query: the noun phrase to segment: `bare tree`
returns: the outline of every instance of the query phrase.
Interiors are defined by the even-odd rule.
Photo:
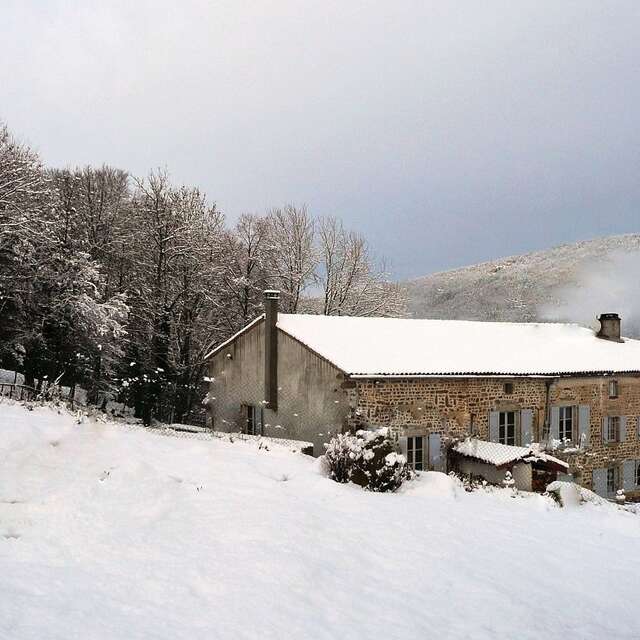
[[[271,286],[280,290],[282,295],[281,306],[284,312],[293,313],[298,312],[303,293],[313,281],[317,265],[317,253],[314,246],[315,228],[314,221],[309,214],[305,205],[298,207],[290,204],[272,210],[267,214],[268,246],[268,269]]]
[[[340,221],[332,217],[321,219],[318,235],[320,262],[317,278],[322,291],[322,314],[327,315],[395,316],[404,314],[405,306],[404,293],[398,286],[389,280],[382,265],[376,265],[364,238],[355,232],[346,231]]]
[[[230,332],[234,332],[251,320],[261,312],[263,290],[269,286],[268,271],[268,227],[265,218],[251,214],[242,214],[231,233],[227,233],[225,250],[221,257],[223,273],[222,280],[222,302],[219,310]]]

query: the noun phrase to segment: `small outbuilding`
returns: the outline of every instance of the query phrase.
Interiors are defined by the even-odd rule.
[[[540,450],[537,445],[525,446],[515,446],[485,441],[475,438],[468,438],[453,445],[450,450],[450,466],[461,474],[485,480],[492,484],[501,484],[507,471],[511,472],[516,488],[525,491],[544,491],[548,484],[558,479],[558,474],[567,474],[569,467],[567,463]]]

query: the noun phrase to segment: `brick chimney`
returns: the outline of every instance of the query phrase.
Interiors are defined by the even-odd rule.
[[[598,339],[599,338],[617,342],[622,342],[621,335],[621,319],[617,313],[605,313],[600,315],[598,319],[600,323],[600,329],[597,334]]]
[[[278,316],[278,308],[280,292],[276,290],[264,290],[264,297],[265,318],[264,333],[264,354],[265,358],[264,393],[266,403],[265,407],[277,412],[278,404],[278,381],[277,377],[278,363],[278,341],[276,324]]]

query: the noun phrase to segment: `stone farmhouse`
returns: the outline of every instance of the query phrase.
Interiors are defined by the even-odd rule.
[[[265,313],[208,354],[210,385],[207,404],[209,424],[216,430],[301,440],[313,443],[313,455],[321,455],[331,435],[345,430],[389,428],[414,469],[460,470],[491,479],[504,476],[504,469],[513,470],[520,488],[537,489],[560,474],[610,498],[623,487],[628,497],[640,496],[640,341],[621,337],[618,314],[602,314],[600,331],[570,324],[485,322],[278,314],[278,291],[266,291]]]

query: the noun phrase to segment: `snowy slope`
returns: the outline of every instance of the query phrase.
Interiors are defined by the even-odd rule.
[[[75,424],[72,418],[43,407],[32,411],[2,402],[0,412],[0,638],[11,640],[89,638],[95,639],[358,638],[639,638],[640,624],[635,595],[640,571],[640,516],[606,505],[561,510],[541,496],[514,499],[504,490],[466,494],[443,474],[425,474],[400,495],[371,494],[326,480],[317,470],[317,461],[278,447],[260,451],[255,443],[173,438],[111,424]]]
[[[543,251],[505,258],[418,278],[407,283],[410,316],[421,318],[510,321],[561,320],[588,321],[601,312],[619,312],[628,317],[631,313],[638,316],[634,301],[630,307],[624,291],[637,292],[637,268],[640,263],[640,234],[629,234],[564,245]],[[565,305],[575,289],[584,290],[584,299],[579,297],[581,310],[574,304]],[[598,274],[603,266],[614,282],[611,288],[604,284]],[[627,335],[640,336],[640,317],[633,317],[633,332]],[[619,291],[620,275],[628,277]],[[616,308],[601,308],[604,304]],[[620,269],[615,268],[621,259]]]

